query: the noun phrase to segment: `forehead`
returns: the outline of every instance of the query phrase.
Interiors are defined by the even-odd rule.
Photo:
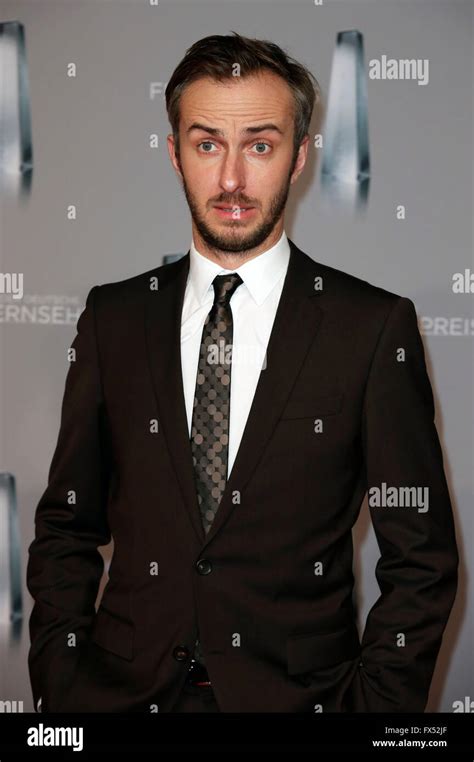
[[[268,71],[264,71],[247,77],[233,77],[229,80],[219,82],[208,77],[201,78],[188,85],[181,96],[180,105],[181,126],[185,128],[196,119],[211,121],[214,127],[223,126],[227,123],[246,123],[257,120],[276,121],[284,128],[292,123],[294,115],[294,101],[291,89],[281,77]]]

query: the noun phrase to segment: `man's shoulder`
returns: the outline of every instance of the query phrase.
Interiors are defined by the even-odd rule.
[[[124,279],[97,284],[97,290],[101,293],[97,297],[102,304],[112,305],[114,304],[124,306],[124,304],[128,304],[137,302],[142,303],[146,295],[151,290],[157,291],[176,275],[177,271],[184,263],[180,259],[173,262],[159,266],[146,271]]]
[[[359,309],[381,311],[389,310],[401,299],[402,295],[343,270],[322,262],[292,244],[307,274],[315,282],[315,287],[323,298],[321,304],[328,306],[333,306],[343,310]]]

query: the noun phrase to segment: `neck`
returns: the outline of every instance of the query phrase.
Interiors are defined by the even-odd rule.
[[[250,260],[262,254],[276,244],[279,240],[283,232],[283,222],[280,223],[271,233],[262,244],[252,249],[248,249],[237,252],[227,252],[220,249],[209,246],[200,235],[193,222],[192,229],[194,245],[201,255],[218,264],[225,269],[235,269]]]

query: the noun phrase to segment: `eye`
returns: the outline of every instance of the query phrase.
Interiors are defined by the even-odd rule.
[[[202,142],[198,144],[198,148],[205,145],[211,146],[215,146],[214,145],[211,141],[202,141]],[[211,153],[213,151],[209,151],[205,150],[203,152],[207,153]]]
[[[259,141],[258,143],[254,144],[254,148],[257,146],[265,146],[271,149],[271,146],[265,142]],[[268,152],[258,151],[256,152],[262,155],[265,155],[265,153],[270,153]]]
[[[270,149],[272,148],[270,144],[262,141],[259,141],[253,145],[252,148],[256,148],[257,146],[262,147],[266,147]],[[215,147],[214,143],[210,141],[202,141],[196,146],[199,148],[206,146]],[[262,155],[266,155],[271,151],[257,150],[257,154]],[[205,149],[207,148],[202,148],[202,152],[207,153],[213,153],[214,151]]]

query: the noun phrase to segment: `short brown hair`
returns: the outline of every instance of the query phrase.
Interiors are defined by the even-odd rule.
[[[294,157],[308,130],[315,102],[320,103],[320,88],[317,80],[304,66],[289,56],[275,43],[265,40],[253,39],[242,36],[235,31],[231,35],[211,35],[196,42],[187,50],[185,55],[174,71],[165,90],[166,106],[176,145],[176,152],[179,158],[179,140],[180,98],[184,90],[191,82],[204,77],[209,77],[220,82],[233,78],[232,70],[235,64],[239,64],[239,75],[244,78],[263,70],[270,70],[285,80],[293,93],[295,105],[294,122]]]

